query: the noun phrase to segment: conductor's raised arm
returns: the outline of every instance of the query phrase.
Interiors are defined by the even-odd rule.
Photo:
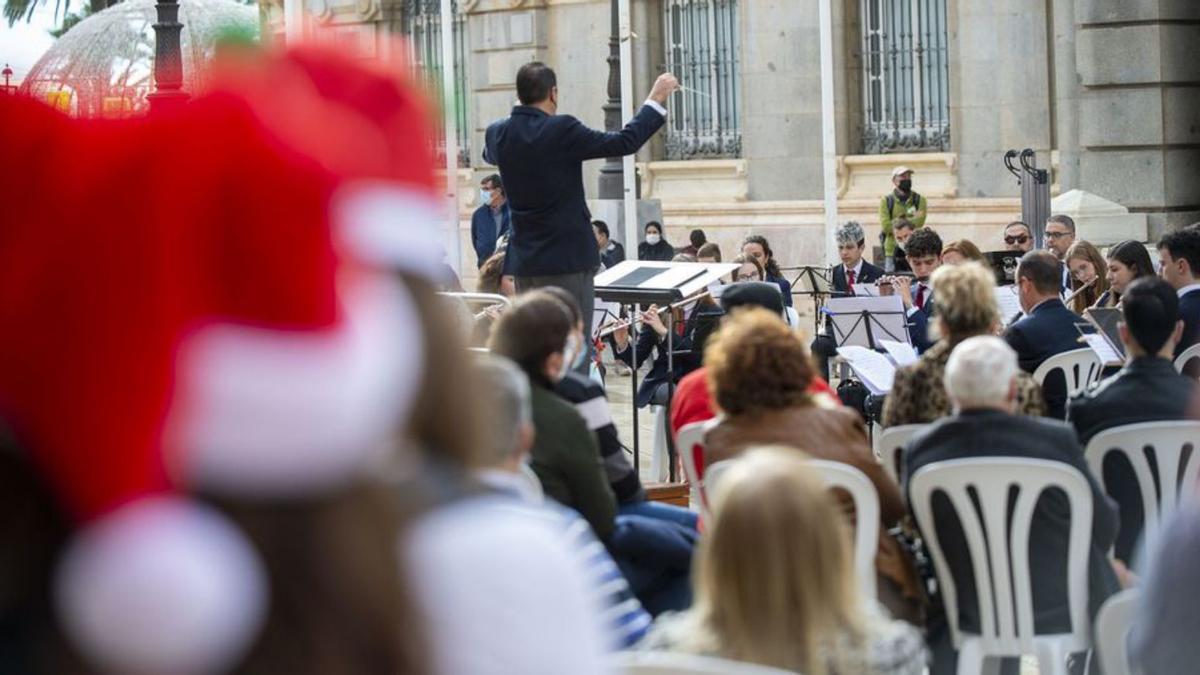
[[[565,138],[574,155],[582,160],[622,156],[634,153],[663,125],[667,113],[666,104],[670,94],[679,89],[679,82],[672,73],[663,73],[656,80],[644,104],[620,132],[604,132],[591,129],[572,117],[570,126],[566,131]]]

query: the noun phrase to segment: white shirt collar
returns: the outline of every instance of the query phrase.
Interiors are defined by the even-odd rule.
[[[1180,298],[1189,293],[1193,291],[1200,290],[1200,282],[1196,282],[1183,287],[1178,289],[1177,293]]]
[[[847,273],[852,272],[854,273],[856,282],[861,275],[864,259],[860,258],[857,264],[854,268],[847,268],[843,262],[844,269]]]

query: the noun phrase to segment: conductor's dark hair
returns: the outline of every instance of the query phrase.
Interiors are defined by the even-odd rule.
[[[522,105],[533,105],[546,100],[549,96],[551,91],[556,85],[556,75],[552,69],[540,61],[533,61],[522,66],[517,73],[516,84],[518,99]]]
[[[1177,260],[1182,259],[1187,260],[1192,276],[1200,276],[1200,230],[1188,227],[1168,233],[1160,239],[1157,248],[1161,250],[1165,249],[1169,254],[1171,258]]]
[[[689,240],[692,246],[698,249],[706,243],[707,241],[705,234],[701,229],[693,229],[689,235]]]
[[[499,174],[494,173],[487,176],[481,181],[481,185],[490,185],[494,189],[500,189],[503,193],[503,187],[502,180]]]
[[[933,230],[927,227],[923,227],[915,230],[906,243],[905,253],[908,258],[921,258],[929,256],[940,257],[943,247],[943,243],[939,235]]]
[[[595,229],[601,233],[607,238],[611,238],[611,236],[609,228],[605,222],[601,220],[593,220],[592,225]]]
[[[1155,276],[1148,276],[1137,279],[1127,287],[1122,297],[1122,311],[1125,323],[1137,344],[1149,354],[1155,354],[1164,346],[1174,330],[1179,317],[1178,298],[1177,292],[1165,281]]]
[[[1061,284],[1061,264],[1053,254],[1043,250],[1035,250],[1023,255],[1018,263],[1017,274],[1017,279],[1028,279],[1041,294],[1048,295],[1053,295],[1059,292]]]

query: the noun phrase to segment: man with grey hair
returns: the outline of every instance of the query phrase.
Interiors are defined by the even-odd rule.
[[[1076,228],[1074,220],[1070,216],[1063,214],[1054,214],[1047,219],[1044,230],[1045,248],[1053,254],[1061,263],[1060,275],[1062,291],[1068,294],[1071,290],[1071,283],[1069,270],[1067,266],[1066,256],[1070,248],[1076,242]]]
[[[1015,415],[1017,355],[1005,341],[995,336],[976,336],[963,341],[952,351],[945,369],[945,387],[956,413],[936,422],[913,438],[904,453],[902,488],[907,494],[910,477],[920,468],[939,461],[996,457],[1049,460],[1071,465],[1090,482],[1093,503],[1092,532],[1089,565],[1089,608],[1092,618],[1105,599],[1120,589],[1117,568],[1107,560],[1106,553],[1114,542],[1118,524],[1117,511],[1088,468],[1073,429],[1064,423],[1047,419]],[[1065,582],[1071,512],[1065,495],[1051,490],[1041,496],[1035,507],[1029,545],[1032,569],[1039,571],[1032,580],[1035,624],[1039,633],[1068,632],[1071,628],[1068,597]],[[933,509],[938,538],[959,588],[970,587],[971,557],[956,514],[947,500],[935,500]],[[933,673],[954,672],[956,659],[947,634],[931,628],[934,661]],[[974,593],[958,593],[960,626],[966,633],[980,630],[979,610]]]
[[[642,638],[651,623],[651,618],[634,595],[628,583],[606,549],[596,538],[589,524],[575,511],[543,497],[538,479],[527,464],[534,437],[530,385],[525,374],[515,363],[504,357],[488,354],[478,356],[475,364],[477,399],[480,409],[480,446],[483,465],[475,474],[479,481],[495,491],[514,497],[532,508],[536,516],[550,521],[562,534],[571,550],[577,554],[588,573],[593,591],[598,595],[600,604],[605,607],[604,620],[618,636],[620,647],[629,647]]]
[[[855,286],[874,284],[885,274],[882,269],[866,261],[863,257],[865,250],[865,235],[861,224],[856,221],[847,221],[838,228],[836,236],[841,264],[833,267],[831,285],[835,295],[855,295]],[[832,332],[830,323],[827,318],[822,333],[813,340],[811,351],[824,379],[829,379],[829,359],[836,355],[837,344]]]

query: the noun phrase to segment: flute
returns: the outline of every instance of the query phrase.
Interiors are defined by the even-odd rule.
[[[1073,291],[1067,296],[1063,300],[1064,305],[1068,305],[1076,296],[1091,287],[1101,278],[1097,275],[1092,278],[1092,279]]]
[[[597,339],[601,339],[621,330],[641,322],[640,318],[621,320],[603,329],[596,335]],[[660,315],[668,311],[680,308],[686,305],[703,299],[711,295],[711,290],[707,290],[696,295],[677,302],[657,310]]]

